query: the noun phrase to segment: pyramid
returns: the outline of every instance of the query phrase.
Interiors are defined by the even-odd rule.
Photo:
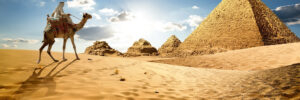
[[[134,42],[133,46],[130,47],[126,53],[125,56],[148,56],[157,55],[158,53],[157,54],[157,49],[151,46],[150,42],[147,41],[143,39],[139,39],[138,41]]]
[[[207,17],[187,38],[178,48],[174,54],[175,55],[183,56],[196,55],[211,54],[231,50],[247,48],[266,45],[270,45],[288,43],[295,42],[299,41],[299,39],[264,3],[260,0],[223,0]]]
[[[168,38],[168,40],[161,46],[162,47],[158,49],[159,55],[162,56],[169,56],[172,52],[173,54],[174,49],[175,51],[176,49],[181,43],[181,41],[174,35],[172,35],[172,36]]]
[[[94,55],[105,56],[120,56],[123,54],[118,51],[112,48],[104,41],[95,41],[93,45],[86,48],[85,53],[86,54]]]

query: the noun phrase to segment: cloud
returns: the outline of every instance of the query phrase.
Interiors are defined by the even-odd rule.
[[[177,23],[169,22],[166,24],[165,23],[164,30],[167,31],[177,31],[175,30],[179,31],[182,31],[186,29],[187,29],[187,27],[183,25]]]
[[[69,8],[82,8],[82,10],[92,10],[95,8],[93,6],[97,3],[93,0],[70,0],[72,1],[67,1],[67,4]]]
[[[34,44],[39,42],[39,40],[27,39],[20,38],[14,39],[9,38],[6,38],[2,39],[3,41],[13,43],[25,43]]]
[[[15,44],[10,46],[11,45],[5,44],[1,44],[1,47],[4,48],[17,48],[19,46]]]
[[[9,48],[10,46],[6,44],[1,44],[1,47],[5,48]]]
[[[290,5],[282,6],[278,7],[274,10],[273,11],[281,20],[289,25],[291,25],[300,24],[300,3],[292,5]]]
[[[108,26],[95,26],[91,27],[86,27],[79,31],[77,35],[78,35],[80,39],[89,40],[87,41],[92,41],[104,39],[112,37],[114,32],[112,28]]]
[[[126,11],[124,11],[122,12],[116,16],[110,18],[109,21],[111,22],[115,22],[128,21],[134,19],[135,16],[134,16],[130,13]]]
[[[14,48],[17,48],[19,46],[15,44],[11,46]]]
[[[203,17],[196,15],[190,15],[188,19],[186,21],[191,27],[195,27],[199,26],[199,24],[205,19]]]
[[[104,8],[99,10],[100,14],[102,14],[108,16],[112,16],[118,14],[119,12],[113,9],[109,8]]]
[[[102,19],[101,18],[101,16],[95,13],[92,13],[91,15],[98,20]]]
[[[291,22],[287,22],[288,25],[293,25],[300,24],[300,19],[296,20],[298,21]]]
[[[47,2],[41,1],[40,4],[41,7],[43,7],[46,3]]]
[[[194,9],[199,9],[199,7],[195,5],[191,8]]]

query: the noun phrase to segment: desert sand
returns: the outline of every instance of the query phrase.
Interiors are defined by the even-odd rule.
[[[257,50],[253,48],[242,50],[233,51],[207,56],[191,58],[185,58],[201,62],[206,58],[217,59],[214,61],[209,61],[205,62],[208,66],[216,63],[221,66],[240,70],[228,70],[208,68],[198,68],[152,62],[148,61],[152,58],[146,57],[125,58],[123,57],[108,57],[79,54],[80,60],[75,60],[75,55],[71,53],[65,54],[68,61],[62,62],[53,62],[48,55],[44,52],[42,56],[41,64],[37,65],[36,62],[38,55],[38,51],[26,50],[0,50],[0,100],[200,100],[223,99],[227,100],[254,99],[283,99],[300,100],[300,64],[294,64],[300,61],[299,55],[300,43],[262,47]],[[61,58],[63,53],[55,52],[53,54],[55,58]],[[163,60],[158,57],[155,57],[154,60]],[[255,67],[252,69],[262,69],[260,70],[253,70],[247,67]],[[217,62],[227,57],[226,61]],[[119,81],[122,77],[126,81]],[[235,64],[239,66],[230,67]],[[259,65],[263,68],[258,68]],[[226,62],[231,60],[233,62]]]

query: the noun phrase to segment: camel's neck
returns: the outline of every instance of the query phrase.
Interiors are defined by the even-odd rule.
[[[88,19],[87,18],[83,18],[80,23],[76,24],[77,31],[78,30],[79,30],[83,28]]]

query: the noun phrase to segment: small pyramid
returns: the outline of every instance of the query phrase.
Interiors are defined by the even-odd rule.
[[[93,45],[86,48],[85,53],[88,54],[92,55],[107,56],[114,56],[112,55],[116,56],[120,56],[123,54],[121,53],[120,52],[116,50],[111,48],[105,41],[95,41]]]
[[[173,52],[181,43],[181,41],[174,35],[172,35],[172,36],[168,38],[168,39],[161,47],[161,49],[160,47],[158,51],[160,55],[161,56],[167,56],[171,54],[172,52],[173,54]]]
[[[183,56],[196,55],[211,54],[231,50],[247,48],[266,45],[272,45],[277,44],[290,43],[299,41],[299,39],[264,3],[260,0],[223,0],[210,14],[188,37],[177,49],[175,55]]]
[[[126,56],[146,56],[157,55],[158,53],[157,54],[157,49],[151,46],[150,42],[147,41],[143,39],[139,39],[139,41],[134,42],[133,46],[130,47],[126,53]]]

